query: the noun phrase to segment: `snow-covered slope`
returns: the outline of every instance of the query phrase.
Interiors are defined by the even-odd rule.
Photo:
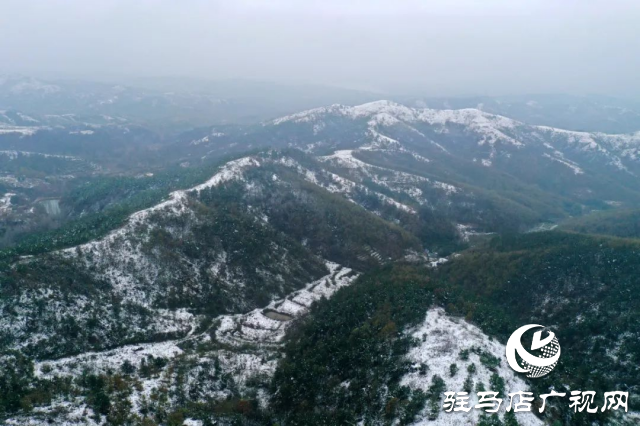
[[[338,117],[353,120],[366,120],[369,134],[373,139],[385,138],[375,129],[401,125],[422,136],[430,132],[441,135],[458,131],[462,131],[471,137],[471,142],[481,147],[487,145],[489,157],[477,159],[488,167],[501,148],[511,149],[534,145],[539,146],[545,142],[558,144],[558,149],[573,150],[603,157],[610,165],[625,170],[624,161],[637,161],[640,150],[640,133],[620,135],[571,131],[542,126],[532,126],[509,118],[487,113],[477,109],[443,110],[410,108],[390,101],[377,101],[353,107],[338,105],[306,111],[277,119],[268,124],[279,126],[288,123],[313,123],[315,129],[326,129],[328,121]],[[422,132],[427,125],[429,132]],[[396,140],[398,146],[403,145]],[[548,147],[551,151],[556,148]]]
[[[159,359],[162,366],[148,377],[142,378],[141,382],[127,398],[132,414],[142,416],[148,400],[168,389],[174,389],[167,404],[179,406],[181,402],[175,395],[182,391],[195,396],[194,401],[223,400],[230,398],[239,390],[243,392],[258,391],[262,404],[266,406],[268,396],[265,391],[255,385],[269,379],[274,373],[286,330],[305,315],[313,302],[322,298],[329,298],[339,289],[352,283],[357,276],[352,270],[331,262],[326,262],[329,274],[308,284],[302,289],[270,303],[267,307],[254,310],[245,314],[218,316],[208,329],[195,333],[191,332],[184,338],[155,343],[129,345],[102,352],[89,352],[74,356],[35,364],[36,377],[51,380],[58,378],[76,378],[86,374],[106,374],[110,371],[133,371],[144,369],[146,364]],[[8,424],[23,425],[33,424],[43,417],[55,418],[58,424],[91,424],[92,410],[86,408],[86,401],[80,399],[76,401],[55,401],[49,406],[37,408],[27,417],[17,417],[7,420]],[[101,424],[102,418],[95,423]]]
[[[3,331],[0,361],[8,363],[19,354],[37,362],[33,381],[71,378],[77,386],[84,373],[107,376],[119,371],[140,381],[121,403],[142,414],[163,395],[163,407],[181,406],[177,393],[188,393],[192,401],[222,401],[241,392],[257,392],[261,401],[266,401],[265,385],[275,368],[286,329],[316,301],[351,283],[359,273],[409,255],[422,260],[419,242],[398,227],[359,207],[357,200],[335,186],[345,179],[320,167],[320,163],[301,154],[292,156],[273,151],[232,160],[217,169],[207,181],[188,189],[172,192],[164,202],[132,214],[120,227],[94,241],[54,252],[17,259],[3,278],[0,325]],[[89,399],[66,399],[37,404],[32,414],[13,418],[14,424],[35,424],[46,417],[70,424],[99,424],[107,418],[97,414]],[[399,204],[391,198],[362,186],[361,190],[387,201],[391,207]],[[334,262],[340,258],[347,266],[343,267]],[[315,226],[304,226],[310,220]]]
[[[299,149],[271,150],[225,163],[200,185],[170,193],[164,202],[135,213],[102,238],[56,252],[18,259],[3,279],[0,324],[6,363],[12,350],[36,360],[36,377],[43,379],[83,377],[84,371],[117,381],[122,374],[132,386],[117,404],[141,414],[151,406],[160,416],[185,401],[201,403],[227,400],[248,393],[265,405],[269,380],[276,366],[286,329],[318,300],[351,283],[357,274],[400,259],[426,262],[430,239],[440,238],[452,246],[495,231],[520,229],[547,218],[580,210],[574,204],[633,195],[639,135],[609,135],[574,132],[529,125],[474,109],[456,110],[413,109],[383,100],[355,107],[335,106],[307,111],[278,119],[241,133],[211,131],[187,147],[198,151],[241,142],[246,149],[258,140]],[[501,358],[504,348],[467,323],[447,317],[441,310],[430,310],[423,324],[407,332],[422,343],[407,354],[414,367],[401,382],[414,389],[428,390],[437,374],[444,380],[448,390],[459,390],[468,378],[487,387],[493,375],[501,376],[510,392],[525,386],[505,365],[484,365],[482,355]],[[87,420],[84,401],[54,401],[65,419]],[[434,424],[472,423],[478,419],[476,410],[462,419],[440,412]],[[0,209],[13,209],[9,192],[0,200]],[[534,416],[522,416],[521,425],[540,425]],[[51,415],[51,406],[35,413],[43,418]],[[430,424],[427,406],[419,424]],[[561,174],[566,187],[556,184],[554,172]],[[453,362],[458,363],[458,374],[449,372]],[[432,260],[433,267],[445,260]]]
[[[61,339],[57,338],[59,324],[67,320],[80,324],[94,321],[98,317],[93,337],[88,340],[100,340],[102,345],[112,345],[121,326],[116,324],[118,315],[109,304],[101,304],[89,291],[63,303],[66,291],[60,282],[66,273],[73,274],[78,280],[89,280],[99,293],[107,292],[109,299],[116,298],[130,316],[124,332],[124,340],[138,338],[135,336],[174,333],[186,333],[193,325],[193,316],[182,309],[175,310],[169,309],[167,299],[194,300],[209,297],[212,291],[225,290],[226,309],[247,309],[252,303],[243,296],[246,288],[255,285],[255,279],[268,280],[276,292],[294,288],[322,268],[310,261],[303,263],[287,253],[287,248],[279,245],[277,240],[266,241],[263,254],[286,265],[287,271],[278,270],[278,264],[255,267],[257,274],[254,278],[237,262],[238,256],[227,252],[224,241],[217,244],[204,245],[193,232],[197,229],[207,228],[207,215],[198,214],[190,207],[199,192],[233,179],[241,180],[244,168],[260,165],[254,158],[244,158],[227,164],[208,181],[189,190],[173,192],[167,201],[132,215],[124,226],[112,232],[102,239],[45,256],[25,259],[21,262],[22,268],[54,268],[59,272],[41,285],[27,288],[16,297],[3,303],[3,309],[11,309],[16,315],[2,317],[3,328],[13,336],[13,349],[57,354],[70,348],[59,347]],[[167,247],[158,246],[161,238],[165,245],[171,241],[191,241],[202,246],[202,251],[190,255],[183,252],[168,259]],[[34,325],[25,320],[35,312],[38,319]],[[45,278],[29,276],[23,278],[24,283]],[[180,283],[178,294],[174,282]],[[177,301],[177,305],[189,306]],[[255,226],[263,227],[258,221]]]
[[[409,351],[407,356],[414,366],[413,371],[403,377],[402,384],[414,389],[421,389],[427,393],[435,375],[444,380],[446,392],[464,392],[465,381],[471,381],[472,388],[469,394],[469,406],[474,407],[478,401],[476,390],[480,384],[488,391],[495,391],[490,384],[492,376],[497,375],[504,381],[505,391],[499,413],[502,418],[509,403],[507,393],[530,390],[527,383],[517,376],[504,360],[505,347],[485,334],[478,328],[461,319],[448,316],[442,308],[432,308],[427,313],[423,323],[407,332],[420,343]],[[467,412],[440,412],[435,420],[430,420],[429,406],[419,415],[420,419],[413,424],[418,425],[428,425],[441,426],[475,424],[483,410],[473,408]],[[531,412],[517,413],[518,423],[522,426],[536,426],[545,424]],[[488,354],[500,362],[498,366],[489,365],[484,361]],[[458,370],[455,374],[451,375],[451,365],[455,365]],[[420,369],[422,365],[429,365],[427,370]]]
[[[640,133],[620,134],[589,133],[532,125],[477,109],[442,110],[423,108],[412,108],[389,101],[377,101],[355,106],[335,105],[304,111],[266,122],[261,125],[221,131],[215,127],[192,133],[180,144],[182,155],[192,158],[206,157],[260,147],[297,148],[315,156],[342,161],[337,152],[351,152],[353,157],[362,160],[367,157],[366,163],[413,174],[457,187],[464,184],[505,195],[512,201],[520,203],[518,192],[527,197],[535,191],[541,191],[556,199],[551,210],[566,209],[565,213],[553,212],[556,217],[601,204],[606,200],[631,205],[640,204]],[[527,206],[540,202],[532,200],[523,203]],[[351,168],[356,169],[362,165],[352,163]],[[369,171],[362,171],[364,178]],[[210,138],[214,133],[220,137]]]
[[[588,133],[527,124],[477,109],[443,110],[413,108],[387,101],[378,101],[358,106],[337,105],[305,111],[264,123],[259,133],[271,144],[295,146],[317,155],[325,156],[337,151],[349,151],[377,158],[396,169],[407,170],[407,162],[413,163],[411,167],[452,185],[462,182],[495,191],[494,182],[507,173],[516,185],[533,186],[556,196],[565,197],[576,203],[590,205],[610,199],[625,204],[637,204],[640,173],[640,133],[622,134]]]
[[[60,251],[20,260],[14,267],[19,291],[2,300],[0,309],[11,314],[1,316],[0,323],[8,337],[6,347],[45,358],[154,338],[185,334],[194,328],[203,315],[245,312],[288,294],[327,271],[318,256],[328,255],[331,260],[343,260],[364,269],[404,256],[407,249],[417,250],[417,241],[407,240],[400,230],[359,208],[353,210],[348,203],[324,200],[331,191],[342,192],[334,184],[346,181],[337,175],[320,169],[311,170],[290,157],[273,152],[242,158],[226,163],[207,181],[192,188],[171,193],[164,202],[131,215],[121,227],[96,240]],[[305,212],[311,202],[316,213],[331,208],[330,219],[338,213],[348,221],[361,216],[360,223],[383,231],[378,241],[369,237],[365,245],[349,247],[348,224],[333,220],[325,225],[328,233],[336,232],[345,241],[346,247],[337,248],[315,241],[321,229],[292,228],[289,222]],[[369,191],[394,207],[401,205],[389,196]],[[308,190],[296,189],[303,182],[312,185]],[[278,200],[287,199],[286,208]],[[349,214],[339,211],[349,207]],[[78,330],[67,334],[69,328]]]

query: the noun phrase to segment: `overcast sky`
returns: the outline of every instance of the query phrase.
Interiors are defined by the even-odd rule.
[[[640,2],[629,0],[405,0],[330,0],[316,1],[294,0],[228,0],[224,1],[184,0],[0,0],[0,72],[88,78],[156,76],[187,76],[213,79],[242,78],[327,84],[392,92],[419,92],[432,95],[542,93],[594,93],[640,96]]]

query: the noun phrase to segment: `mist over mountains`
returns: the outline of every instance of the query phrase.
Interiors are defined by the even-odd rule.
[[[640,107],[630,101],[594,96],[539,95],[504,97],[437,98],[389,95],[326,87],[166,79],[148,80],[135,85],[43,80],[21,76],[0,77],[0,277],[0,419],[7,424],[134,425],[388,424],[631,425],[638,420],[638,290],[640,181]],[[545,413],[441,413],[442,391],[495,389],[504,394],[527,388],[543,393],[550,389],[629,390],[629,412],[576,413],[563,404],[552,404]],[[565,358],[552,375],[536,382],[513,372],[503,359],[505,342],[516,324],[545,323],[559,336]]]

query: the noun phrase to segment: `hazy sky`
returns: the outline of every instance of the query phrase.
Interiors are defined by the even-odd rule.
[[[333,0],[315,1],[293,0],[229,0],[225,1],[183,0],[0,0],[0,72],[91,78],[130,76],[189,76],[213,79],[236,78],[319,83],[386,91],[420,91],[431,95],[464,94],[546,93],[553,92],[640,95],[640,2],[615,0],[393,0]]]

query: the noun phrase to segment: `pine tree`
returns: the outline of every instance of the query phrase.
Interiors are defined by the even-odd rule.
[[[506,412],[504,416],[504,426],[519,426],[519,422],[518,424],[514,411],[509,411],[511,412]]]

